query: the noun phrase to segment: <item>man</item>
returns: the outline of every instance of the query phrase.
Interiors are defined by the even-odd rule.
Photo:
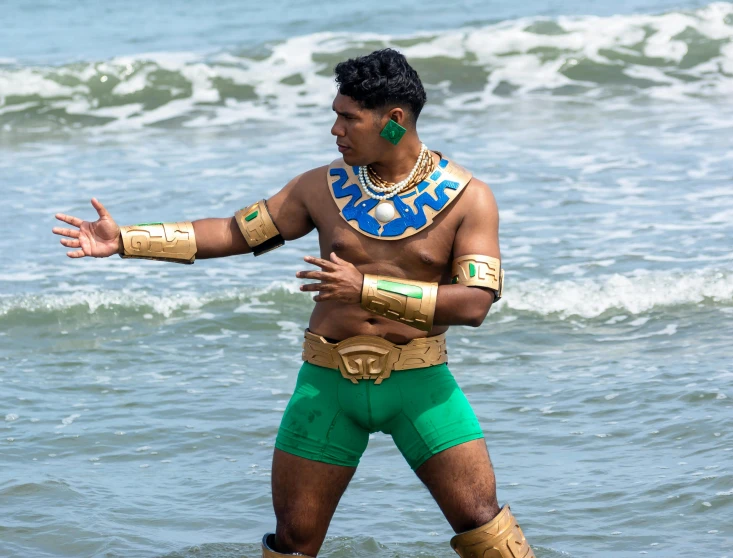
[[[343,158],[295,177],[277,194],[237,212],[234,217],[167,224],[156,223],[119,228],[99,201],[91,200],[100,217],[95,223],[60,214],[56,217],[76,228],[53,228],[64,246],[81,249],[68,252],[68,257],[105,257],[113,255],[190,263],[197,259],[252,253],[257,256],[318,229],[321,257],[304,258],[317,269],[297,272],[296,277],[317,281],[300,287],[302,291],[315,292],[316,304],[305,335],[302,366],[293,396],[285,412],[277,437],[272,470],[273,501],[277,520],[276,532],[263,537],[263,557],[295,555],[316,556],[339,501],[355,471],[371,431],[390,433],[403,455],[436,500],[456,534],[450,544],[461,557],[525,558],[534,556],[507,505],[499,510],[492,467],[477,419],[447,367],[445,333],[450,325],[479,326],[502,289],[498,236],[498,211],[490,188],[467,171],[421,143],[415,125],[427,98],[419,77],[399,52],[387,49],[338,64],[335,70],[338,92],[332,105],[337,117],[331,131]]]

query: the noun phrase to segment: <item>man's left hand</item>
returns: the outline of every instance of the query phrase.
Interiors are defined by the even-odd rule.
[[[320,283],[305,284],[300,287],[300,291],[320,291],[313,299],[317,302],[331,300],[346,303],[360,303],[363,280],[363,274],[357,270],[354,265],[340,258],[332,252],[329,260],[307,256],[303,259],[308,263],[320,267],[322,271],[298,271],[295,277],[319,280]]]

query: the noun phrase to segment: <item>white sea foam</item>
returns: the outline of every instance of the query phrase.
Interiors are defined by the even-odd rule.
[[[556,281],[547,279],[527,280],[512,286],[511,275],[507,276],[507,285],[504,298],[499,303],[499,309],[524,311],[546,315],[556,314],[560,317],[579,316],[585,318],[594,318],[610,310],[617,310],[635,316],[655,309],[700,303],[707,300],[716,304],[733,305],[733,272],[709,269],[695,271],[652,271],[640,270],[628,275],[614,274],[606,275],[599,278],[579,278],[574,280]]]
[[[327,108],[336,89],[329,69],[340,59],[376,46],[395,47],[426,68],[425,79],[431,94],[442,92],[450,109],[475,110],[513,98],[551,93],[554,99],[587,95],[596,102],[622,95],[641,95],[677,103],[705,97],[729,95],[733,90],[733,26],[728,23],[733,16],[733,3],[717,2],[694,11],[676,11],[660,15],[574,16],[517,19],[486,26],[400,36],[365,34],[356,39],[351,33],[322,32],[297,37],[269,46],[270,54],[264,58],[228,53],[206,55],[193,52],[157,52],[58,67],[0,67],[0,114],[29,114],[35,127],[41,122],[57,124],[44,118],[49,108],[63,109],[69,117],[96,117],[111,130],[133,129],[179,118],[189,127],[216,126],[256,119],[292,118]],[[462,67],[459,78],[450,69],[451,65]]]
[[[514,281],[511,274],[507,275],[504,297],[492,310],[492,315],[522,312],[564,319],[573,316],[589,319],[598,317],[610,311],[617,311],[627,316],[638,316],[654,310],[703,303],[725,306],[733,305],[733,271],[702,268],[701,270],[654,271],[640,270],[626,274],[608,274],[593,278],[581,277],[568,280],[537,279]],[[215,315],[203,311],[212,305],[227,305],[233,313],[281,314],[281,304],[286,301],[307,307],[312,304],[309,294],[299,292],[299,283],[294,281],[277,281],[263,289],[229,289],[215,293],[200,294],[190,291],[172,294],[158,294],[153,292],[99,291],[75,292],[71,294],[56,294],[9,296],[0,298],[0,320],[14,319],[19,314],[36,313],[56,315],[77,311],[93,314],[107,310],[126,310],[137,313],[158,315],[167,318],[178,315],[211,318]],[[671,329],[660,332],[667,335],[675,334]]]

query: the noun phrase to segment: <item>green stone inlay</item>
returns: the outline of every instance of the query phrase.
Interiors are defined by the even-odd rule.
[[[245,221],[248,222],[252,220],[258,216],[258,210],[257,210],[252,213],[248,215],[245,217]]]
[[[454,284],[458,283],[458,277],[457,275],[453,277],[451,283]]]
[[[411,298],[422,299],[423,295],[423,291],[421,287],[405,284],[384,280],[377,280],[377,289],[403,295]]]
[[[470,277],[474,277],[476,274],[476,268],[474,264],[473,263],[469,263],[469,273]]]
[[[390,119],[385,126],[379,135],[392,143],[392,144],[397,145],[406,132],[406,129],[400,125],[396,122]]]
[[[162,225],[165,223],[159,222],[154,222],[152,223],[143,223],[135,225],[135,226],[140,227],[145,226]]]

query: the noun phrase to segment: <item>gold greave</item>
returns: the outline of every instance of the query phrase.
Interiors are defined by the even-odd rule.
[[[366,310],[379,315],[411,326],[428,333],[432,329],[437,299],[438,284],[398,278],[365,274],[363,282],[361,298],[361,306]]]
[[[250,206],[240,210],[235,213],[235,219],[244,238],[250,248],[252,248],[254,256],[258,256],[264,253],[284,245],[284,240],[274,223],[267,208],[265,200],[262,200]]]
[[[469,254],[454,259],[452,266],[452,283],[456,283],[468,286],[474,286],[487,288],[494,291],[495,295],[494,301],[498,300],[503,296],[504,272],[501,268],[501,261],[497,258],[483,255],[473,254]]]
[[[194,228],[191,222],[180,222],[176,223],[151,223],[120,227],[122,251],[119,255],[123,258],[131,258],[148,259],[188,264],[194,263],[196,251],[197,251]]]
[[[475,529],[454,536],[450,542],[451,546],[461,558],[536,558],[507,504],[500,511],[498,515],[488,523]]]
[[[308,556],[300,553],[290,554],[285,554],[274,551],[271,547],[274,541],[275,535],[272,533],[266,533],[262,540],[262,558],[275,558],[291,556]]]

